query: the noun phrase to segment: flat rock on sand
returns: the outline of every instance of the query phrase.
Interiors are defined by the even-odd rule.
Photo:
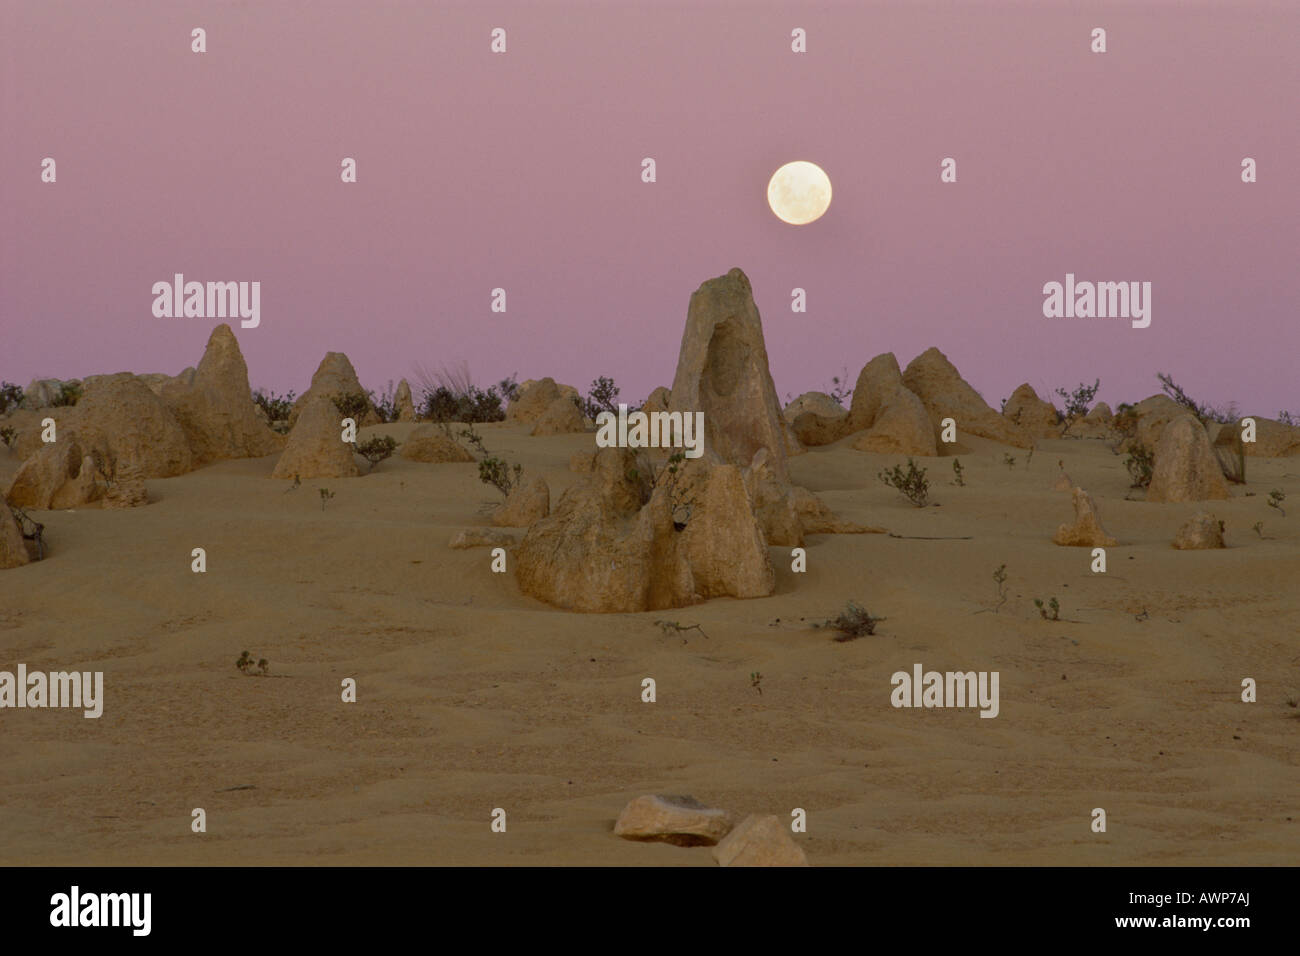
[[[810,865],[803,850],[792,838],[786,825],[775,815],[749,815],[739,824],[713,849],[712,854],[720,866],[771,867],[797,867]]]
[[[453,534],[449,542],[449,548],[461,550],[479,547],[511,547],[517,544],[519,540],[519,535],[510,531],[494,528],[475,527],[462,529]]]
[[[629,840],[660,841],[685,846],[714,845],[728,833],[733,823],[731,816],[724,810],[709,807],[692,797],[684,795],[643,795],[629,802],[615,822],[614,834]]]

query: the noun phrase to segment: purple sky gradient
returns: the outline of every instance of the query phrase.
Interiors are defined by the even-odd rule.
[[[1300,176],[1300,3],[1122,4],[502,3],[0,2],[0,378],[18,382],[123,370],[176,372],[197,362],[214,320],[153,318],[151,285],[180,271],[193,280],[261,280],[262,327],[237,331],[254,385],[302,391],[326,350],[346,351],[367,387],[464,359],[482,385],[513,372],[586,386],[596,375],[613,375],[631,401],[672,380],[689,296],[702,281],[740,265],[753,280],[779,395],[823,388],[845,367],[851,379],[874,354],[893,350],[902,364],[937,344],[993,406],[1023,380],[1040,391],[1102,377],[1102,400],[1136,400],[1160,390],[1154,373],[1169,370],[1195,397],[1265,415],[1300,410]],[[1152,281],[1153,325],[1140,331],[1121,320],[1043,318],[1041,287],[1069,271],[1080,279]],[[797,158],[823,165],[835,185],[832,209],[813,225],[788,227],[766,209],[766,182],[776,167]],[[1110,53],[1089,52],[1091,27],[1108,28]],[[509,53],[488,52],[492,27],[508,29]],[[340,183],[341,157],[358,159],[359,183]],[[939,183],[939,160],[957,158],[958,183]],[[1241,157],[1258,160],[1260,182],[1240,183]],[[39,182],[42,157],[58,160],[58,184]],[[808,54],[790,53],[790,29],[808,30]],[[208,30],[208,53],[190,53],[191,27]],[[508,290],[507,314],[489,311],[492,287]],[[807,289],[809,312],[790,312],[792,287]],[[644,156],[657,159],[658,183],[639,181]]]

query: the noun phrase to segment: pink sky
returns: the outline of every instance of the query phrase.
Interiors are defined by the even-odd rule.
[[[191,279],[261,281],[261,328],[237,332],[255,385],[302,392],[325,351],[346,351],[367,387],[464,359],[482,385],[513,372],[586,386],[596,375],[613,375],[631,401],[672,380],[689,294],[704,280],[741,266],[755,287],[779,395],[818,388],[889,350],[903,363],[937,344],[994,406],[1023,380],[1042,392],[1100,377],[1105,401],[1136,400],[1160,390],[1154,373],[1168,370],[1196,397],[1263,415],[1300,410],[1300,267],[1300,4],[1064,4],[562,3],[0,2],[0,377],[15,382],[125,370],[174,372],[196,363],[215,320],[153,318],[151,285],[180,271]],[[1044,319],[1042,285],[1070,272],[1082,279],[1152,281],[1153,325],[1138,331],[1122,320]],[[791,228],[766,209],[765,183],[778,165],[812,159],[831,174],[835,202],[820,222]],[[1108,29],[1108,54],[1088,51],[1093,26]],[[340,183],[342,157],[358,159],[359,183]],[[489,53],[489,31],[507,28],[508,53]],[[939,161],[957,158],[958,183],[939,183]],[[808,30],[808,54],[789,52],[792,28]],[[1258,160],[1260,182],[1240,182],[1242,157]],[[39,182],[43,157],[57,159],[58,184]],[[207,29],[208,53],[190,53],[192,27]],[[507,289],[508,313],[490,312],[490,289]],[[791,313],[790,290],[807,289],[808,313]],[[644,156],[657,159],[658,183],[639,181]]]

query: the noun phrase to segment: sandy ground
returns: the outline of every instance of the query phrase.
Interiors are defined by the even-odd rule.
[[[1201,506],[1130,501],[1123,462],[1098,441],[1046,440],[1026,468],[1024,452],[972,440],[964,487],[954,487],[949,459],[927,459],[937,508],[915,509],[874,475],[898,459],[830,445],[791,460],[792,475],[846,517],[907,535],[972,536],[970,540],[901,540],[880,535],[811,537],[806,574],[791,573],[789,548],[772,548],[779,584],[774,597],[645,614],[587,615],[559,612],[520,594],[511,574],[490,574],[488,550],[450,551],[453,530],[487,521],[480,509],[494,497],[470,464],[430,465],[391,459],[363,478],[305,482],[296,492],[269,478],[276,458],[225,463],[150,485],[146,509],[44,513],[49,560],[0,574],[0,668],[104,670],[105,716],[92,721],[69,709],[0,711],[0,864],[485,864],[714,865],[708,849],[631,843],[612,836],[612,822],[629,799],[646,792],[687,793],[738,813],[808,811],[808,833],[797,836],[813,864],[1295,864],[1300,844],[1300,459],[1249,460],[1250,485],[1207,507],[1227,522],[1229,550],[1180,553],[1169,546],[1178,525]],[[892,709],[890,675],[918,662],[933,670],[999,670],[1002,713],[990,721],[973,709]],[[1104,575],[1089,572],[1090,551],[1051,544],[1054,528],[1072,517],[1068,494],[1050,491],[1058,459],[1096,498],[1108,530],[1120,539]],[[593,434],[532,439],[517,425],[482,426],[489,447],[550,481],[553,502],[575,478],[566,462]],[[874,636],[839,644],[807,623],[833,616],[851,598],[886,618]],[[244,677],[233,664],[243,649],[270,660],[272,677]],[[1007,564],[1010,598],[995,614],[994,568]],[[1285,489],[1294,512],[1285,519],[1264,503],[1269,488]],[[1066,621],[1042,621],[1032,600],[1054,596]],[[1259,702],[1240,702],[1242,677],[1258,680]],[[208,573],[190,572],[192,548],[207,549]],[[340,702],[342,678],[357,679],[358,703]],[[0,483],[11,479],[19,462],[0,450]],[[1107,809],[1108,832],[1090,832],[1092,808]],[[656,678],[658,702],[640,702],[643,677]],[[193,807],[207,810],[207,833],[190,832]],[[507,833],[490,832],[494,807],[507,810]],[[656,619],[703,627],[666,635]],[[318,487],[337,493],[322,512]],[[405,435],[410,425],[367,430]]]

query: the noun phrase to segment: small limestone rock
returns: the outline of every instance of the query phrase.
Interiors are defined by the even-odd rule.
[[[1300,455],[1300,426],[1287,425],[1282,422],[1255,416],[1256,428],[1255,442],[1244,442],[1244,454],[1253,457],[1286,457]]]
[[[439,425],[427,424],[414,428],[400,447],[399,455],[406,460],[427,463],[474,462],[474,456]]]
[[[803,850],[793,839],[786,824],[773,815],[749,815],[739,824],[713,849],[712,854],[720,866],[785,867],[810,865]]]
[[[632,840],[654,840],[685,846],[714,845],[731,830],[732,819],[726,811],[708,807],[691,796],[663,795],[643,795],[631,801],[624,809],[615,823],[614,834]]]
[[[1027,382],[1017,387],[1008,400],[1002,412],[1003,416],[1023,428],[1036,438],[1055,438],[1061,434],[1061,417],[1054,405],[1039,398],[1035,391]]]
[[[666,387],[660,386],[653,390],[642,405],[640,410],[648,414],[668,411],[670,399],[670,390]]]
[[[1108,535],[1101,523],[1091,496],[1081,488],[1073,488],[1072,499],[1075,511],[1075,520],[1073,524],[1064,524],[1059,527],[1053,539],[1055,544],[1063,546],[1104,547],[1114,546],[1118,544],[1116,539]]]
[[[500,529],[476,527],[462,529],[454,534],[449,541],[449,547],[453,549],[468,549],[478,547],[511,547],[518,543],[519,537],[512,532]]]
[[[1223,534],[1225,525],[1212,514],[1207,512],[1198,512],[1185,522],[1179,530],[1173,542],[1173,547],[1181,550],[1226,548]]]
[[[397,421],[403,423],[416,421],[416,415],[410,387],[406,379],[401,379],[397,387],[394,400],[397,411]]]
[[[504,503],[492,516],[493,524],[499,527],[518,527],[527,528],[548,515],[550,511],[550,498],[549,487],[541,476],[532,476],[513,489]]]

